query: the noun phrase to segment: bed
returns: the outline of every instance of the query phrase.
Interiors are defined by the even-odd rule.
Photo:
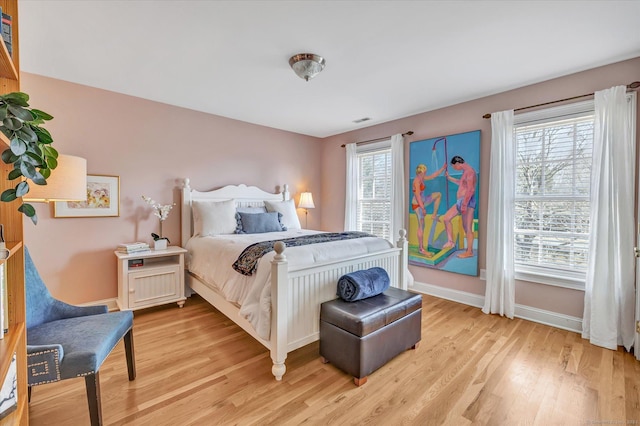
[[[182,191],[181,214],[181,236],[183,246],[188,250],[186,282],[188,293],[195,292],[247,332],[269,350],[273,362],[272,373],[278,381],[286,372],[285,361],[288,353],[317,340],[319,336],[319,312],[321,303],[336,298],[336,282],[341,275],[357,270],[380,266],[388,272],[392,286],[406,289],[409,276],[407,267],[408,253],[405,232],[401,231],[396,246],[378,238],[357,238],[347,241],[328,242],[301,247],[287,247],[281,242],[273,243],[273,251],[264,255],[258,262],[255,272],[249,277],[232,270],[230,260],[245,244],[262,239],[273,241],[294,236],[321,232],[304,230],[291,221],[291,212],[284,216],[277,212],[281,222],[290,225],[288,231],[264,233],[260,235],[236,235],[226,232],[219,235],[202,223],[208,219],[210,224],[226,221],[227,214],[210,214],[208,208],[233,205],[239,211],[266,210],[266,205],[279,211],[283,205],[294,212],[293,221],[299,222],[286,184],[278,193],[266,192],[254,186],[230,185],[216,190],[201,192],[191,188],[189,179],[184,179]],[[250,289],[238,290],[235,280],[248,285]],[[247,306],[256,305],[259,313],[247,313]],[[343,244],[350,244],[343,248],[339,246]]]

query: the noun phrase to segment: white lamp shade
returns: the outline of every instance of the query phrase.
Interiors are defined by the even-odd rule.
[[[311,192],[305,192],[301,193],[298,207],[301,208],[309,209],[311,208],[315,208]]]
[[[81,201],[87,199],[87,166],[86,159],[80,157],[65,155],[59,155],[58,159],[58,166],[52,170],[46,185],[29,184],[29,192],[23,197],[23,201],[34,202],[65,201]]]

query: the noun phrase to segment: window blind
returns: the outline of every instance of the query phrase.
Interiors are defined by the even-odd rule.
[[[357,230],[368,232],[382,238],[390,238],[391,204],[391,148],[360,152],[357,154],[358,160],[358,195],[356,215]]]
[[[590,226],[590,185],[594,122],[593,109],[554,117],[538,118],[533,122],[517,124],[514,128],[514,138],[516,142],[516,183],[515,206],[515,249],[514,258],[517,270],[569,278],[584,277],[586,272]]]

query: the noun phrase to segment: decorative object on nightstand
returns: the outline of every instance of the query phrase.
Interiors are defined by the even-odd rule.
[[[153,210],[153,214],[159,219],[159,234],[152,233],[151,235],[154,240],[154,250],[166,250],[169,242],[169,238],[163,237],[162,228],[163,221],[167,219],[169,214],[175,203],[172,204],[162,205],[158,203],[154,200],[149,197],[142,195],[142,199],[148,204],[152,206]]]
[[[126,254],[148,251],[150,250],[149,244],[142,242],[135,242],[133,243],[125,243],[117,245],[117,251]]]
[[[184,254],[188,251],[180,247],[170,246],[163,250],[156,250],[141,252],[125,253],[116,249],[118,269],[118,295],[117,304],[120,310],[132,310],[150,307],[168,303],[175,302],[182,308],[186,300],[184,282]]]
[[[304,192],[302,193],[301,193],[299,201],[298,208],[301,208],[305,210],[305,229],[306,227],[307,229],[308,209],[312,209],[315,208],[311,192]]]

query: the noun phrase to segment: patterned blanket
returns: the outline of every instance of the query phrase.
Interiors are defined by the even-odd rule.
[[[245,248],[233,265],[233,269],[244,275],[250,276],[256,271],[258,262],[262,256],[273,250],[274,244],[278,241],[282,241],[288,247],[294,247],[311,244],[367,237],[373,237],[375,236],[364,232],[354,232],[330,233],[323,233],[285,239],[267,241],[255,243]]]

